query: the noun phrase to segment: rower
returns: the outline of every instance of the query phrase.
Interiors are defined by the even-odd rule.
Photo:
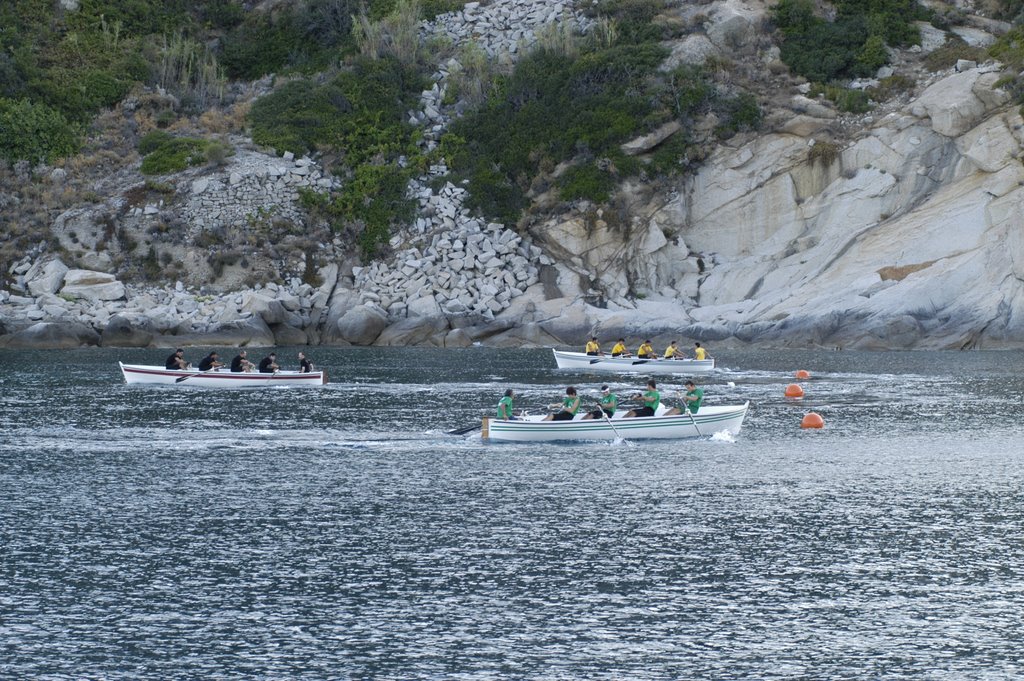
[[[706,351],[699,342],[695,342],[694,358],[697,360],[703,360],[707,359]]]
[[[204,372],[210,371],[223,366],[225,364],[219,361],[219,357],[217,351],[211,352],[199,362],[198,369],[199,371]]]
[[[692,414],[696,414],[702,404],[704,393],[702,389],[697,387],[692,379],[685,382],[685,386],[687,390],[684,399],[686,406]]]
[[[623,338],[620,338],[612,348],[612,357],[629,357],[631,354],[626,347]]]
[[[259,373],[275,373],[281,369],[276,362],[276,353],[272,352],[266,357],[261,360],[258,367]]]
[[[638,349],[637,356],[642,359],[657,359],[657,355],[653,352],[653,347],[649,339],[643,342]]]
[[[581,417],[585,420],[588,419],[611,418],[615,413],[617,406],[617,397],[610,389],[608,385],[601,385],[601,396],[598,403],[599,408]]]
[[[232,360],[230,367],[231,372],[252,372],[256,367],[252,362],[247,359],[247,351],[243,349]]]
[[[654,416],[660,404],[660,394],[657,390],[655,381],[652,379],[647,382],[647,390],[642,394],[635,395],[642,400],[644,406],[631,410],[625,414],[624,418]]]
[[[300,367],[299,369],[300,373],[313,373],[313,366],[307,358],[304,353],[300,351],[298,354],[299,363]]]
[[[165,368],[169,370],[184,370],[189,369],[191,365],[185,361],[183,354],[183,350],[179,348],[166,359]]]
[[[561,408],[557,413],[547,415],[543,420],[546,421],[554,421],[573,420],[579,408],[580,399],[574,386],[570,386],[566,388],[566,396],[561,404],[555,404],[550,406],[553,408]]]
[[[672,341],[666,349],[663,355],[664,359],[683,359],[683,354],[679,349],[676,341]]]
[[[598,356],[602,354],[600,350],[600,346],[597,340],[597,336],[591,337],[590,341],[587,342],[586,347],[586,354],[590,356]]]

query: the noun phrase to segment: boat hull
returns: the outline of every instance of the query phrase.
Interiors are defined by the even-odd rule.
[[[629,439],[680,439],[706,437],[724,431],[734,435],[739,433],[750,403],[744,405],[703,407],[692,416],[685,414],[668,416],[562,421],[542,421],[540,416],[532,417],[527,420],[516,420],[506,421],[490,417],[483,418],[482,436],[488,440],[522,442],[563,441]]]
[[[195,370],[169,370],[159,366],[141,365],[130,365],[118,362],[126,384],[170,385],[175,386],[220,388],[233,388],[321,386],[327,383],[326,371],[303,373],[291,371],[281,371],[272,374],[231,372],[222,369],[203,372]]]
[[[608,372],[653,374],[702,374],[712,372],[715,368],[715,360],[675,359],[658,359],[646,360],[633,357],[621,358],[606,356],[592,356],[584,353],[553,350],[554,355],[558,368]]]

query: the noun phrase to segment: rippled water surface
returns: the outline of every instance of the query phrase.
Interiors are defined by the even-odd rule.
[[[1018,678],[1024,674],[1024,354],[719,352],[723,369],[704,381],[709,404],[752,402],[741,435],[680,442],[601,442],[586,444],[499,444],[445,434],[490,412],[505,387],[517,389],[516,407],[540,411],[571,382],[591,401],[604,380],[626,395],[646,377],[559,372],[546,350],[312,349],[313,362],[330,370],[332,384],[320,389],[212,390],[124,385],[115,362],[161,363],[166,350],[7,352],[0,364],[0,678],[105,679],[238,678],[684,679],[689,678]],[[784,400],[784,388],[798,368],[812,371],[802,402]],[[797,425],[809,409],[825,417],[824,431],[801,431]],[[682,378],[667,381],[666,393],[677,391]]]

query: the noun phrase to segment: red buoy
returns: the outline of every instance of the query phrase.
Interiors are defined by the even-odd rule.
[[[805,380],[810,378],[810,373],[807,371],[802,369],[795,372],[795,377],[801,380]]]
[[[800,428],[805,429],[820,429],[824,427],[824,420],[820,415],[814,412],[810,412],[803,417]]]
[[[799,385],[795,384],[789,384],[785,389],[785,396],[791,398],[796,398],[803,397],[804,393],[803,389]]]

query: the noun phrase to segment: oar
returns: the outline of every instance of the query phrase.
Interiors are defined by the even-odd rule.
[[[619,433],[605,411],[598,402],[596,406],[597,406],[604,419],[608,424],[611,428],[615,434],[617,439],[624,439]]]
[[[644,359],[641,360],[634,361],[633,360],[632,365],[637,365],[646,363],[652,360]]]
[[[175,383],[180,383],[187,379],[201,375],[213,369],[209,369],[207,370],[201,371],[185,376],[180,377],[175,379]]]
[[[479,423],[473,425],[460,428],[448,431],[448,435],[464,435],[481,428],[483,424]]]
[[[688,408],[688,406],[684,406],[684,410],[689,417],[699,437],[703,437],[703,436],[692,414]]]

